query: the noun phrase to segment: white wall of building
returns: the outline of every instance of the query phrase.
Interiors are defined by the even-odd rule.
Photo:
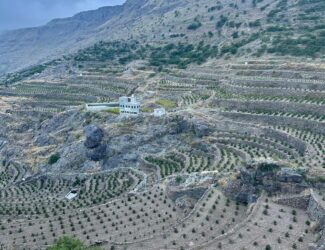
[[[132,97],[128,97],[124,96],[119,98],[119,102],[120,114],[129,114],[136,115],[140,113],[140,103],[139,103],[134,95],[130,96]]]

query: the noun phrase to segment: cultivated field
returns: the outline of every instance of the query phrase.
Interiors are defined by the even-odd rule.
[[[136,64],[129,68],[92,63],[79,67],[72,67],[72,72],[52,80],[44,73],[9,86],[0,85],[0,113],[6,122],[0,130],[0,148],[3,152],[0,170],[0,249],[44,249],[62,235],[72,235],[90,245],[98,245],[105,249],[308,249],[309,244],[321,239],[317,226],[306,210],[287,206],[277,201],[284,194],[262,192],[254,204],[244,204],[229,198],[222,191],[227,182],[237,178],[240,167],[251,161],[273,161],[303,172],[306,188],[313,187],[320,203],[324,205],[325,156],[325,63],[309,62],[304,63],[274,58],[270,60],[259,60],[210,62],[200,66],[192,66],[187,69],[166,68],[161,73],[154,73],[148,68]],[[97,171],[60,168],[60,175],[55,170],[57,165],[49,166],[47,159],[64,145],[83,142],[82,127],[94,121],[104,129],[112,142],[127,141],[131,146],[125,149],[129,157],[121,167],[116,163],[122,156],[115,147],[110,157],[96,164]],[[83,107],[84,103],[116,101],[119,96],[133,94],[138,96],[142,103],[143,112],[140,118],[124,120],[113,114],[105,112],[87,114]],[[37,142],[37,129],[44,126],[47,119],[65,125],[56,131],[48,130],[54,141],[48,145]],[[151,112],[157,106],[164,106],[168,113],[166,117],[153,118]],[[64,197],[74,188],[79,194],[71,202]],[[22,157],[9,147],[16,144],[27,157]],[[6,136],[5,129],[19,133],[17,137]],[[152,137],[146,134],[152,128],[157,133]],[[69,152],[61,155],[69,163]],[[30,121],[32,125],[27,126],[23,119]],[[141,138],[139,143],[135,138]],[[114,164],[109,160],[114,158]]]

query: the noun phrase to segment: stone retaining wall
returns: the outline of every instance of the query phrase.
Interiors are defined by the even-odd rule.
[[[274,202],[284,205],[302,209],[306,210],[308,215],[309,215],[310,219],[319,223],[320,229],[325,229],[325,207],[324,205],[315,194],[312,188],[307,190],[305,190],[302,194],[298,195],[293,195],[280,197],[275,199]]]
[[[238,109],[239,110],[246,111],[263,110],[271,112],[285,111],[289,113],[296,113],[321,115],[325,115],[325,106],[323,105],[308,104],[304,103],[273,101],[251,101],[229,100],[214,100],[214,105],[218,107],[223,107],[227,109],[234,110]]]
[[[291,117],[277,116],[266,115],[258,114],[251,114],[239,113],[223,111],[224,112],[220,112],[220,114],[226,117],[228,117],[232,119],[239,120],[242,122],[245,121],[251,123],[256,124],[256,122],[261,123],[268,125],[279,126],[279,125],[283,126],[287,126],[297,128],[304,130],[307,130],[323,134],[325,135],[325,123],[322,122],[310,121],[303,119]]]
[[[311,196],[309,202],[309,204],[307,208],[307,212],[310,218],[313,220],[318,222],[321,229],[325,230],[325,208],[318,199],[315,195],[313,190],[311,190]]]
[[[281,197],[273,201],[277,203],[297,208],[306,210],[307,213],[310,219],[318,223],[320,230],[321,230],[320,235],[321,236],[319,240],[316,244],[311,244],[309,248],[311,250],[325,250],[325,208],[324,204],[314,192],[312,188],[311,190],[306,190],[303,194],[294,196]]]
[[[310,91],[306,91],[297,89],[283,88],[275,88],[249,87],[245,87],[226,84],[225,83],[222,87],[226,89],[228,91],[232,93],[241,95],[244,94],[249,94],[266,95],[271,96],[288,97],[293,97],[304,98],[302,97],[319,98],[317,99],[325,98],[325,92]]]
[[[307,194],[298,196],[281,197],[275,200],[276,203],[292,207],[306,210],[308,207],[311,195],[309,194],[311,193]]]
[[[283,80],[285,79],[280,79],[268,78],[270,79],[262,80],[257,80],[235,79],[231,82],[234,84],[243,84],[246,86],[254,86],[275,87],[286,87],[293,88],[306,89],[318,91],[323,91],[325,90],[325,86],[321,81],[313,80],[309,80],[301,79],[300,81],[297,79],[290,79]]]
[[[231,132],[232,131],[245,135],[245,133],[250,134],[255,134],[255,135],[260,137],[261,133],[268,137],[280,141],[284,141],[295,149],[301,154],[303,155],[305,152],[306,148],[306,144],[305,142],[286,133],[269,128],[263,128],[257,127],[253,124],[245,124],[245,126],[243,126],[243,124],[239,122],[227,121],[218,121],[220,122],[216,123],[214,127],[219,131]]]
[[[273,138],[276,140],[280,141],[284,141],[288,144],[292,146],[302,155],[305,153],[306,149],[306,144],[305,142],[286,133],[278,131],[276,131],[273,129],[267,128],[263,128],[262,130],[267,137]]]

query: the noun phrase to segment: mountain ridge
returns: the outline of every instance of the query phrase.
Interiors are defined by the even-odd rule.
[[[52,58],[51,54],[55,54],[56,47],[61,43],[66,43],[68,48],[70,49],[69,40],[73,39],[77,40],[82,39],[83,34],[90,34],[93,29],[107,21],[110,17],[114,15],[122,9],[122,5],[102,7],[96,10],[85,11],[77,14],[72,17],[55,19],[42,26],[15,30],[0,33],[0,56],[2,60],[0,58],[0,74],[1,72],[1,64],[15,65],[5,70],[3,65],[3,71],[9,71],[19,69],[35,64],[46,61],[48,56]],[[23,67],[17,67],[13,61],[18,58],[14,54],[9,52],[15,50],[17,51],[18,56],[22,54],[28,56],[29,54],[32,58],[36,58],[30,63],[23,63]],[[29,53],[25,50],[32,49],[38,49],[34,47],[40,47],[47,51],[44,56],[41,51],[31,51]],[[14,43],[17,41],[21,42],[25,40],[25,44],[19,43],[17,47]],[[32,56],[35,52],[39,52],[37,55]],[[46,41],[41,45],[40,41]],[[5,55],[9,54],[9,58]],[[64,53],[62,50],[60,53]]]
[[[82,12],[70,18],[52,20],[46,25],[42,27],[12,31],[0,35],[0,74],[19,70],[34,65],[46,62],[91,46],[100,41],[114,41],[119,40],[128,41],[137,40],[143,44],[159,44],[177,43],[198,44],[202,41],[213,46],[219,46],[222,56],[226,55],[247,56],[260,56],[267,53],[275,53],[282,55],[313,57],[324,56],[324,50],[325,46],[323,41],[325,26],[325,11],[324,2],[317,0],[279,0],[275,1],[267,0],[237,1],[229,0],[216,2],[209,0],[192,1],[130,0],[120,6],[105,7],[92,11]]]

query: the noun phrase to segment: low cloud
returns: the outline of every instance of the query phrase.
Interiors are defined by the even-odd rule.
[[[126,0],[0,0],[0,31],[5,30],[37,26],[42,25],[55,18],[59,18],[71,16],[81,11],[89,10],[98,8],[104,6],[109,6],[114,5],[121,4]]]

